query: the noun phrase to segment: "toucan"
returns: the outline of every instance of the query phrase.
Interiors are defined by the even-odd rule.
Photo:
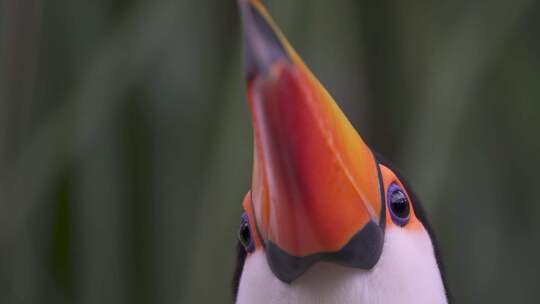
[[[400,303],[433,304],[448,303],[450,298],[439,253],[434,235],[420,202],[409,185],[393,166],[369,148],[330,95],[291,46],[259,0],[238,0],[242,26],[248,104],[251,112],[254,140],[251,188],[244,198],[239,233],[237,266],[233,281],[234,302],[238,304],[312,304],[335,303],[347,304]]]

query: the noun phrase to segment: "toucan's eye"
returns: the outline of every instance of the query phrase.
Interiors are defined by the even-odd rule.
[[[388,197],[387,195],[388,206],[392,220],[396,224],[402,226],[406,224],[409,220],[410,216],[410,206],[409,201],[406,195],[401,187],[395,183],[390,185],[388,192]]]
[[[253,252],[255,248],[254,249],[254,245],[251,234],[251,231],[247,214],[243,212],[241,219],[241,223],[240,228],[238,234],[239,241],[241,242],[247,252]]]

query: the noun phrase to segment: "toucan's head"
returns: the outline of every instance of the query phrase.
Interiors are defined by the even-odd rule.
[[[240,0],[239,5],[243,23],[247,85],[247,92],[254,130],[254,156],[252,185],[243,202],[244,210],[239,234],[240,240],[239,265],[235,281],[236,303],[447,303],[446,291],[436,253],[433,238],[421,207],[411,190],[395,171],[368,147],[332,98],[292,48],[259,1]]]

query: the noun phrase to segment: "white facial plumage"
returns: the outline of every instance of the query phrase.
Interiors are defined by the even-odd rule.
[[[276,278],[270,269],[263,249],[257,250],[246,259],[240,282],[237,300],[236,304],[327,304],[331,303],[350,304],[442,304],[447,303],[444,287],[430,237],[425,229],[409,230],[395,226],[386,228],[383,252],[380,259],[374,268],[368,271],[321,262],[314,265],[299,278],[290,284],[285,283]]]

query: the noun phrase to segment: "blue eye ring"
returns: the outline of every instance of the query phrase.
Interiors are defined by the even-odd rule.
[[[409,221],[410,217],[410,209],[411,209],[409,200],[405,192],[398,184],[394,182],[389,187],[387,193],[387,203],[390,215],[393,222],[397,225],[402,226],[406,225]]]
[[[244,212],[241,217],[241,222],[240,227],[238,233],[238,238],[241,243],[244,247],[247,252],[250,253],[254,251],[255,247],[254,243],[247,213]]]

